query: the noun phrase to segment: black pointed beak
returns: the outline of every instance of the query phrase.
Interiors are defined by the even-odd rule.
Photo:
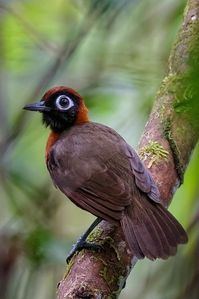
[[[51,110],[49,106],[48,108],[45,104],[45,101],[39,101],[41,102],[31,103],[33,104],[28,104],[23,107],[23,109],[31,111],[37,111],[42,112],[49,111]]]

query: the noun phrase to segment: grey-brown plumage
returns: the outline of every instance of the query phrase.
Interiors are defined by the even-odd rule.
[[[173,216],[161,205],[159,191],[149,172],[144,166],[136,153],[125,141],[122,137],[113,130],[106,126],[90,122],[84,123],[72,126],[63,132],[48,152],[47,161],[47,166],[51,176],[56,186],[77,205],[93,214],[117,225],[121,225],[125,238],[131,251],[139,258],[149,257],[149,259],[164,258],[175,254],[178,244],[187,242],[187,236],[183,228]]]

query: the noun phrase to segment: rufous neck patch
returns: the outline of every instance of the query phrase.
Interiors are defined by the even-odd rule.
[[[79,105],[79,109],[77,114],[77,118],[76,119],[75,124],[80,124],[82,123],[89,122],[88,111],[87,107],[85,105],[83,100],[81,100],[81,104]]]
[[[46,160],[47,160],[48,154],[51,148],[59,138],[60,137],[60,133],[56,133],[52,131],[51,132],[48,138],[46,146],[45,155]]]

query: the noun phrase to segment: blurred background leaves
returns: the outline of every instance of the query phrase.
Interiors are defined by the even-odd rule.
[[[155,94],[166,72],[169,53],[182,20],[186,1],[178,0],[149,0],[60,0],[56,1],[20,0],[0,1],[0,148],[1,152],[0,185],[0,299],[55,298],[56,286],[64,272],[65,258],[72,244],[92,220],[93,216],[77,208],[54,188],[47,172],[44,159],[44,150],[48,132],[41,124],[40,115],[25,113],[22,109],[25,103],[39,100],[47,88],[57,85],[67,85],[78,90],[84,97],[89,108],[92,120],[106,124],[117,130],[131,145],[136,146],[152,106]],[[146,260],[138,263],[128,279],[127,285],[119,298],[125,299],[136,298],[149,299],[197,299],[199,292],[198,234],[199,212],[198,200],[199,196],[198,178],[199,172],[199,148],[194,151],[191,162],[185,176],[185,183],[177,192],[170,209],[189,231],[190,244],[179,249],[177,256],[166,261],[151,262]]]

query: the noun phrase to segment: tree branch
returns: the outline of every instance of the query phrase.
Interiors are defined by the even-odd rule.
[[[69,40],[67,36],[62,46],[58,50],[53,62],[45,71],[30,94],[29,99],[28,97],[27,102],[33,102],[37,99],[41,93],[45,88],[52,80],[55,76],[57,72],[67,65],[70,61],[71,57],[73,56],[84,39],[90,31],[100,18],[102,13],[99,9],[97,11],[89,10],[90,14],[90,18],[85,17],[85,20],[81,24],[81,26],[77,32],[73,34],[73,39]],[[10,130],[6,132],[6,136],[1,139],[0,146],[0,152],[4,153],[13,141],[15,141],[24,127],[26,123],[27,119],[27,114],[22,110],[18,115],[16,120],[14,126],[10,128]],[[0,9],[6,9],[10,12],[10,8],[0,3]]]
[[[25,31],[29,34],[39,47],[44,50],[53,52],[54,54],[58,50],[55,45],[47,40],[35,27],[25,18],[23,13],[15,6],[11,6],[10,4],[6,3],[0,3],[0,10],[3,10],[12,15],[22,26],[24,30]]]
[[[157,94],[156,100],[139,145],[139,154],[145,164],[150,170],[159,187],[163,204],[167,207],[177,187],[182,183],[184,173],[192,152],[198,139],[199,117],[199,105],[197,101],[199,97],[199,30],[199,0],[189,0],[185,12],[184,21],[176,39],[176,41],[170,55],[168,73],[163,81]],[[137,259],[131,255],[127,247],[121,230],[108,223],[103,221],[89,237],[90,240],[103,245],[104,250],[100,253],[83,250],[73,258],[67,268],[67,272],[58,287],[58,299],[71,298],[117,298],[122,290],[129,273]]]

